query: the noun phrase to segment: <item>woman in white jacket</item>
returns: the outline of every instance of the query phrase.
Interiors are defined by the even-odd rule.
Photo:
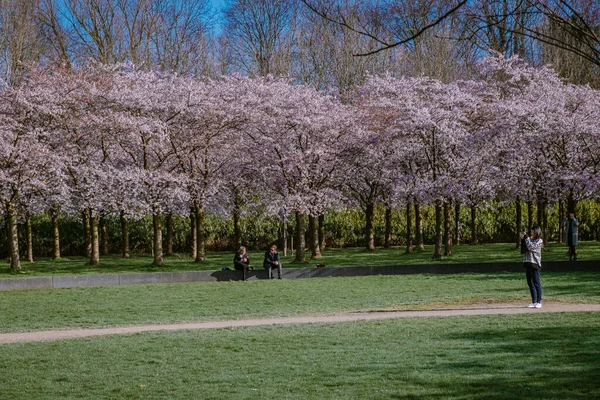
[[[528,286],[531,294],[532,302],[525,307],[531,308],[542,308],[542,286],[540,281],[541,259],[541,252],[543,245],[543,241],[541,238],[541,228],[537,225],[533,225],[531,228],[529,237],[524,231],[520,233],[521,239],[528,251],[523,254],[523,260],[526,271],[526,277]]]

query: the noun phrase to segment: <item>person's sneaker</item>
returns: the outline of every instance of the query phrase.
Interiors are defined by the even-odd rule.
[[[535,308],[542,308],[542,304],[540,303],[535,303]]]
[[[536,307],[536,303],[531,303],[527,305],[526,308],[534,308]]]

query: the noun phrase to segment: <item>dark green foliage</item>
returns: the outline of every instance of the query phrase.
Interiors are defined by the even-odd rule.
[[[346,208],[338,211],[329,210],[325,215],[326,247],[363,247],[365,243],[365,215],[359,208]],[[480,243],[509,243],[515,240],[516,226],[515,204],[492,203],[478,209],[477,216],[478,239]],[[242,214],[242,241],[249,249],[262,250],[279,239],[282,222],[278,217],[264,217],[264,210],[247,208]],[[232,218],[208,214],[206,220],[206,231],[208,236],[207,251],[234,250]],[[85,248],[81,218],[63,216],[60,220],[61,255],[66,257],[83,255]],[[600,240],[600,205],[592,200],[578,203],[577,215],[581,223],[579,235],[580,240]],[[33,242],[33,251],[36,258],[50,256],[52,252],[52,227],[50,217],[46,214],[32,216]],[[146,254],[151,252],[153,235],[151,217],[130,221],[130,249],[133,254]],[[191,247],[190,221],[188,216],[173,216],[173,250],[178,253],[188,253]],[[397,209],[392,212],[392,246],[405,246],[406,228],[405,209]],[[109,253],[120,254],[120,222],[118,216],[108,216],[103,219],[107,225]],[[554,204],[548,207],[548,225],[546,242],[558,241],[559,232],[562,216],[558,215],[558,207]],[[374,209],[375,245],[382,246],[385,238],[385,207],[379,203]],[[462,205],[459,222],[459,243],[471,243],[471,216],[469,207]],[[435,232],[433,207],[422,206],[424,238],[426,244],[433,244]],[[2,218],[0,222],[0,257],[7,257],[6,223]],[[22,222],[19,226],[21,255],[26,254],[25,226]],[[288,218],[288,239],[294,236],[295,218]],[[527,222],[527,207],[523,206],[523,222]],[[166,241],[166,225],[163,220],[163,237]],[[537,209],[534,204],[533,211],[535,221]],[[454,230],[454,219],[451,224]]]

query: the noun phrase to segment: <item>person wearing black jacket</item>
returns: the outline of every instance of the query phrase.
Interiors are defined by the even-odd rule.
[[[250,259],[248,255],[244,246],[241,246],[238,251],[234,257],[234,269],[242,271],[243,275],[243,280],[247,279],[246,278],[246,273],[250,266]]]
[[[576,247],[578,244],[578,231],[579,221],[575,216],[573,212],[570,212],[567,218],[563,222],[565,229],[565,242],[569,249],[569,261],[576,261],[577,259]]]
[[[277,246],[273,244],[270,249],[266,251],[263,264],[264,268],[269,271],[268,272],[270,279],[274,279],[273,271],[272,270],[276,268],[278,272],[278,279],[282,279],[282,268],[280,259],[279,255],[277,251]]]

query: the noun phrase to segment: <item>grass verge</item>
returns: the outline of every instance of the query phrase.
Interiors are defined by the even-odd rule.
[[[442,306],[456,306],[483,303],[529,302],[529,294],[523,273],[500,273],[496,274],[412,275],[352,277],[311,279],[242,281],[154,285],[146,285],[38,290],[20,290],[0,292],[0,332],[11,332],[71,328],[84,328],[161,323],[306,315],[373,309],[423,309]],[[543,273],[542,280],[545,301],[589,303],[600,303],[600,273]]]
[[[597,313],[540,314],[407,319],[329,324],[315,324],[154,333],[52,342],[2,345],[0,356],[0,383],[4,400],[29,399],[276,399],[441,399],[583,399],[600,398],[600,340]]]

